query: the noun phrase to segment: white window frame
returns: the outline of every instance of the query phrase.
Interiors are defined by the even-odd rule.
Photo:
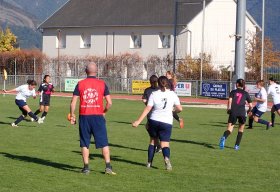
[[[91,47],[91,36],[90,34],[82,33],[80,37],[80,48],[83,49],[90,49]]]
[[[171,46],[171,35],[169,34],[160,33],[158,36],[158,48],[161,49],[169,49]],[[166,43],[164,42],[166,39],[167,37],[167,45],[163,45]]]
[[[139,34],[132,33],[130,37],[130,48],[133,49],[141,49],[142,47],[142,36],[143,35]]]

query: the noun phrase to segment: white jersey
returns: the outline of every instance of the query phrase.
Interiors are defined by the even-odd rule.
[[[266,112],[267,108],[267,93],[265,89],[265,88],[262,87],[258,93],[256,94],[256,98],[258,98],[266,101],[262,102],[258,101],[256,104],[256,108],[260,111],[262,112]]]
[[[271,84],[268,89],[268,93],[267,94],[272,96],[273,100],[273,104],[276,105],[276,104],[280,104],[280,85],[279,85],[275,83],[273,84]]]
[[[180,101],[178,97],[175,92],[168,90],[167,89],[164,93],[160,90],[153,92],[150,97],[147,105],[153,107],[150,119],[157,121],[164,122],[162,123],[172,124],[173,122],[173,115],[172,113],[174,105],[180,105]]]
[[[24,100],[26,103],[26,99],[30,97],[31,96],[36,96],[36,92],[35,89],[31,90],[29,90],[29,85],[22,85],[16,88],[17,93],[18,92],[16,96],[16,99],[19,100]]]

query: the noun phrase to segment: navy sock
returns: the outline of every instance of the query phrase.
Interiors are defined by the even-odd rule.
[[[253,127],[253,118],[249,118],[249,127]]]
[[[170,148],[169,147],[166,147],[162,148],[162,153],[164,157],[164,158],[168,158],[169,160],[170,156]]]
[[[268,122],[262,119],[260,119],[259,118],[258,123],[266,125],[270,122]]]
[[[44,111],[41,117],[42,118],[46,116],[48,112],[46,112]]]
[[[174,119],[178,121],[178,123],[180,119],[177,113],[178,112],[173,111],[173,115]]]
[[[37,111],[33,114],[37,116],[40,112],[39,108],[38,110],[35,110]]]
[[[106,162],[106,168],[110,168],[111,170],[112,167],[109,161],[107,164]]]
[[[23,121],[25,117],[22,115],[21,116],[20,115],[14,123],[16,124],[16,125],[22,121],[22,119]]]
[[[148,162],[151,163],[152,163],[154,156],[156,147],[155,146],[150,144],[148,148]]]
[[[223,135],[223,138],[224,136],[227,140],[227,137],[232,133],[228,130],[226,130]]]
[[[31,112],[30,112],[27,114],[31,117],[36,121],[38,121],[38,117]]]
[[[272,125],[274,125],[275,119],[275,113],[271,113],[271,119]]]
[[[243,132],[238,132],[238,135],[237,136],[235,145],[238,145],[239,146],[242,138]]]

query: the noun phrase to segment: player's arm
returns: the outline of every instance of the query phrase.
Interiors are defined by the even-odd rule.
[[[230,114],[231,112],[232,98],[233,97],[229,97],[229,99],[227,105],[227,113]]]
[[[103,112],[104,114],[111,108],[112,104],[112,100],[110,95],[106,95],[105,97],[106,103],[106,105]]]
[[[175,94],[174,94],[176,99],[175,100],[175,111],[176,113],[180,113],[183,109],[181,104],[180,103],[179,97]]]
[[[17,88],[9,90],[3,90],[4,93],[16,92],[17,90]]]
[[[70,112],[71,122],[70,120],[71,124],[75,124],[76,123],[75,110],[77,101],[79,97],[80,96],[74,95],[73,95],[70,106]]]
[[[134,121],[132,124],[133,127],[137,127],[143,120],[145,118],[152,108],[152,106],[147,105],[138,119],[139,120]]]
[[[266,100],[267,99],[259,98],[255,98],[255,101],[260,102],[265,102]]]

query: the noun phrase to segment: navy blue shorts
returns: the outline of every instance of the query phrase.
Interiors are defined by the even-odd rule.
[[[108,146],[108,142],[106,126],[106,122],[104,117],[102,116],[104,115],[80,115],[79,118],[79,125],[80,143],[80,147],[85,147],[89,148],[91,137],[91,135],[93,135],[95,143],[96,148],[102,148]]]
[[[147,130],[150,136],[150,137],[155,138],[159,138],[161,142],[162,141],[169,142],[170,140],[172,129],[172,125],[170,124],[165,123],[157,121],[150,119],[148,121],[148,125],[149,125]]]
[[[254,116],[260,117],[265,113],[260,111],[256,108],[258,107],[254,107],[252,110],[253,117]]]
[[[280,108],[280,104],[277,104],[273,105],[273,107],[277,112]]]
[[[26,115],[28,114],[26,110],[25,110],[22,108],[28,104],[24,101],[22,100],[15,100],[15,102],[18,107],[24,116],[28,116]]]
[[[52,96],[48,95],[45,95],[41,96],[39,104],[43,106],[50,106],[50,97]]]

